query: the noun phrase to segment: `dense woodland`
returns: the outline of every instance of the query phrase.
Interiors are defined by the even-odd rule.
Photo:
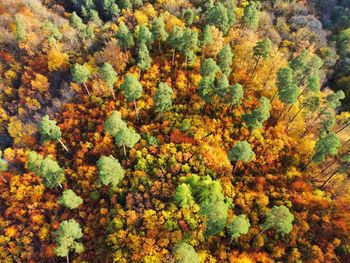
[[[58,262],[185,263],[350,262],[350,188],[349,177],[350,153],[350,101],[350,2],[346,0],[303,1],[191,0],[6,0],[0,2],[0,262]]]

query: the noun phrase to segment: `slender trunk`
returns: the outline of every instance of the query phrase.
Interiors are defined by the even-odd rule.
[[[141,68],[139,68],[138,78],[139,82],[141,78]]]
[[[69,254],[67,254],[66,258],[66,262],[69,263],[70,262],[69,259]]]
[[[185,68],[187,68],[187,59],[188,59],[186,54],[185,59]]]
[[[349,139],[346,141],[342,144],[341,144],[340,148],[341,148],[345,145],[350,141],[350,139]]]
[[[233,173],[235,173],[238,166],[239,161],[236,161],[235,167],[234,168]]]
[[[302,79],[300,81],[298,86],[300,86],[306,77],[306,75],[304,75]]]
[[[61,189],[63,189],[63,185],[62,187],[61,183],[58,183]]]
[[[293,108],[294,104],[292,104],[289,108],[285,114],[283,118],[286,118],[288,113],[289,113],[292,108]]]
[[[87,87],[85,83],[85,81],[83,84],[89,96],[91,96],[91,95],[88,88]]]
[[[205,46],[203,46],[202,51],[201,60],[202,62],[205,57],[205,50],[204,52],[205,48],[204,50]]]
[[[299,98],[303,95],[306,90],[307,87],[304,87],[304,88],[300,94],[299,94],[297,98],[299,101]]]
[[[253,133],[253,130],[251,130],[248,138],[248,142],[251,138]]]
[[[322,190],[327,183],[338,173],[338,172],[337,168],[330,177],[321,185],[319,189]]]
[[[350,121],[349,123],[345,125],[337,131],[336,130],[336,134],[337,134],[349,126],[350,126]]]
[[[116,100],[115,93],[114,89],[113,88],[111,89],[112,95],[114,100]]]
[[[123,147],[124,155],[127,156],[126,153],[126,148],[124,144]]]
[[[231,113],[233,105],[231,104],[229,108],[229,113]]]
[[[273,125],[274,127],[276,125],[283,113],[286,107],[286,106],[285,104],[282,110],[275,121]]]
[[[310,125],[308,129],[304,132],[300,138],[300,139],[305,137],[314,127],[313,125]],[[322,110],[321,112],[317,114],[317,115],[312,122],[313,123],[320,117],[323,112]]]
[[[275,67],[272,67],[269,72],[263,86],[263,89],[266,87],[267,83],[274,68]]]
[[[321,174],[333,165],[337,160],[337,158],[333,158],[335,159],[329,163],[326,167],[321,170],[320,174]]]
[[[264,230],[260,231],[260,233],[254,238],[253,242],[265,231],[268,229],[262,229]]]
[[[134,105],[136,114],[136,118],[138,121],[138,112],[136,100],[134,100]]]
[[[298,111],[292,118],[289,122],[286,128],[286,131],[288,131],[290,125],[299,114],[302,110],[307,104],[310,99],[308,99],[300,108]]]
[[[6,184],[7,182],[7,181],[1,174],[1,177]]]
[[[68,152],[69,152],[68,148],[66,146],[61,140],[62,139],[58,139],[58,140],[64,149]]]
[[[301,171],[302,172],[303,172],[307,169],[310,164],[311,164],[312,160],[310,158],[310,160],[304,167]]]
[[[54,41],[54,45],[57,51],[61,54],[61,53],[57,45],[56,41]]]
[[[253,70],[252,77],[254,77],[256,70],[260,60],[261,56],[259,56],[256,62],[255,66]]]
[[[272,102],[273,102],[275,98],[278,93],[278,89],[277,89],[270,101],[270,104],[272,104]]]

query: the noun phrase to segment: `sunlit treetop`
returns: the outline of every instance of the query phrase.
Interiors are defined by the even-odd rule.
[[[197,254],[192,246],[184,242],[181,242],[181,243],[175,246],[174,254],[175,262],[176,263],[190,263],[188,262],[195,263],[199,263],[200,261],[198,254]]]
[[[245,141],[239,141],[232,147],[228,153],[228,156],[229,160],[236,161],[241,161],[248,162],[252,161],[255,157],[255,153],[253,152],[249,143]]]
[[[97,165],[99,172],[99,178],[101,182],[103,185],[107,185],[111,184],[113,187],[117,186],[124,176],[124,171],[117,159],[110,155],[111,156],[103,156],[97,161]]]
[[[109,133],[112,137],[115,137],[118,132],[122,127],[126,127],[126,123],[122,120],[120,112],[116,111],[113,111],[109,117],[108,117],[104,123],[104,131]]]
[[[75,192],[69,189],[68,190],[64,190],[62,196],[58,199],[58,203],[70,209],[74,209],[76,208],[83,203],[83,202],[82,198],[76,195]]]
[[[282,205],[283,206],[274,206],[267,214],[265,222],[262,226],[263,230],[267,230],[268,229],[273,228],[279,233],[283,235],[287,234],[291,232],[293,228],[294,215],[291,213],[287,207]]]
[[[238,215],[240,216],[235,216],[231,223],[230,222],[227,226],[228,235],[229,234],[232,239],[237,238],[242,235],[248,233],[250,226],[250,222],[246,215]]]

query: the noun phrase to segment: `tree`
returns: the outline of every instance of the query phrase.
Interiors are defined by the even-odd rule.
[[[232,67],[233,52],[232,54],[231,48],[229,44],[226,44],[220,51],[217,56],[217,64],[220,68],[223,73],[224,73],[228,78],[232,70],[231,65]]]
[[[214,79],[216,75],[220,70],[219,66],[215,63],[217,62],[211,58],[204,60],[201,65],[200,72],[202,77],[209,77],[210,79]]]
[[[259,235],[264,231],[273,228],[279,233],[283,235],[287,234],[291,232],[293,227],[292,223],[294,219],[294,217],[287,207],[282,205],[283,206],[274,206],[267,214],[266,220],[262,226],[262,230]]]
[[[315,147],[314,154],[311,159],[311,161],[318,163],[322,162],[324,161],[326,156],[329,155],[336,155],[340,146],[340,141],[338,137],[335,133],[331,132],[329,132],[329,133],[320,137],[316,143]]]
[[[243,120],[251,131],[249,138],[251,137],[253,131],[261,127],[263,122],[269,119],[271,106],[270,101],[265,97],[261,97],[260,100],[260,106],[256,109],[252,111],[249,113],[243,115]]]
[[[231,161],[235,161],[236,163],[234,168],[234,172],[235,172],[239,161],[248,162],[252,161],[255,157],[255,153],[253,152],[249,143],[245,141],[239,141],[229,150],[228,155],[228,159]]]
[[[194,21],[194,17],[195,17],[194,13],[192,9],[186,9],[185,11],[184,9],[183,15],[182,15],[185,21],[185,23],[187,27],[192,25]]]
[[[131,74],[127,74],[124,80],[124,81],[120,87],[123,92],[125,97],[128,102],[134,102],[135,109],[136,115],[137,121],[138,119],[138,112],[137,108],[136,99],[140,98],[142,94],[143,91],[141,83],[132,75]]]
[[[68,190],[64,190],[62,196],[58,199],[58,203],[70,209],[74,209],[76,208],[83,203],[83,202],[82,198],[76,195],[75,192],[69,189]]]
[[[194,200],[191,193],[191,187],[187,184],[183,183],[179,185],[178,185],[176,189],[175,198],[174,196],[176,204],[182,208],[187,208],[194,204]]]
[[[63,147],[68,153],[69,151],[68,149],[62,141],[62,136],[60,128],[56,125],[56,121],[52,120],[50,120],[48,115],[45,115],[42,119],[40,123],[40,129],[41,137],[41,141],[44,142],[48,140],[57,140]]]
[[[199,42],[199,43],[202,48],[202,58],[204,58],[205,54],[205,52],[204,51],[206,46],[212,44],[213,40],[213,35],[211,29],[209,25],[205,25],[205,26],[202,31],[200,35]]]
[[[249,3],[244,9],[244,14],[242,18],[242,21],[245,27],[252,30],[256,30],[258,26],[259,18],[259,11],[256,2],[252,1],[249,1]]]
[[[242,214],[243,215],[235,216],[233,220],[230,224],[227,225],[227,229],[228,233],[231,237],[231,242],[232,240],[237,238],[243,234],[247,234],[249,230],[250,226],[250,222],[246,215]]]
[[[111,115],[109,117],[104,123],[104,131],[109,133],[112,137],[115,137],[117,133],[118,133],[120,129],[126,127],[126,123],[121,119],[121,115],[120,112],[116,111],[113,111]]]
[[[141,70],[145,70],[149,69],[150,65],[151,65],[152,59],[149,54],[149,52],[147,47],[145,44],[141,44],[139,49],[138,51],[138,55],[137,64],[139,68],[139,76],[141,76]]]
[[[161,41],[166,41],[167,37],[168,39],[168,34],[165,30],[165,26],[163,17],[161,16],[159,16],[152,21],[151,27],[151,31],[154,37],[154,39],[158,41],[158,46],[159,54],[161,51]]]
[[[67,263],[69,263],[69,254],[72,250],[73,251],[77,253],[81,253],[84,251],[84,247],[82,243],[78,242],[77,239],[79,239],[83,236],[81,228],[79,224],[73,219],[62,221],[57,231],[56,232],[56,242],[57,244],[54,251],[56,255],[62,257],[66,257],[67,259]]]
[[[79,84],[83,84],[89,96],[90,96],[90,93],[86,85],[86,81],[90,78],[91,74],[89,70],[85,67],[84,66],[77,63],[76,63],[72,66],[71,71],[71,73],[73,81],[79,83]]]
[[[31,151],[28,154],[27,166],[29,170],[35,173],[42,178],[44,183],[46,187],[51,188],[53,188],[59,186],[63,188],[61,184],[65,179],[63,170],[56,161],[53,160],[48,157],[44,158],[40,155],[35,152]]]
[[[206,21],[209,25],[213,25],[219,29],[226,35],[228,31],[234,21],[230,21],[227,9],[222,3],[219,2],[209,9],[205,17]]]
[[[237,106],[241,104],[242,103],[241,99],[242,100],[244,93],[242,85],[238,83],[237,83],[230,87],[225,97],[225,102],[229,104],[230,104],[230,112],[232,106]]]
[[[146,45],[146,46],[149,50],[152,46],[154,39],[154,38],[151,32],[146,26],[142,25],[141,25],[136,35],[136,42],[139,47],[141,47],[141,45]]]
[[[18,15],[15,16],[16,30],[16,39],[21,42],[26,41],[27,39],[27,34],[25,22],[23,20],[22,16]]]
[[[158,85],[158,86],[154,99],[154,104],[155,110],[156,110],[162,113],[167,110],[169,110],[172,106],[172,98],[173,92],[172,88],[167,85],[166,83],[160,82]]]
[[[103,156],[97,161],[97,165],[99,173],[99,179],[103,185],[110,185],[110,184],[114,187],[116,187],[120,182],[123,178],[125,173],[122,167],[118,161],[119,160],[115,159],[112,155],[108,156]]]
[[[104,63],[102,67],[100,68],[99,73],[104,82],[106,82],[106,83],[111,90],[113,95],[114,101],[115,99],[115,93],[113,87],[114,84],[116,80],[117,74],[110,63]]]
[[[340,90],[336,92],[331,94],[326,97],[327,105],[329,107],[333,109],[335,109],[341,106],[341,104],[340,100],[343,100],[345,97],[345,93],[341,90]]]
[[[266,38],[266,39],[259,41],[256,44],[253,48],[253,56],[256,61],[252,75],[253,76],[254,76],[258,65],[261,58],[265,59],[263,60],[269,59],[272,48],[272,42],[269,40],[271,39]]]
[[[134,129],[130,129],[126,127],[122,127],[118,132],[115,137],[115,142],[117,146],[123,146],[124,153],[126,156],[126,151],[125,147],[131,148],[139,141],[141,137],[140,136]]]
[[[131,48],[134,44],[134,40],[132,35],[129,29],[125,24],[126,23],[120,23],[116,36],[118,40],[118,42],[120,46],[124,51],[128,48]]]
[[[308,53],[306,49],[304,49],[300,54],[295,57],[289,62],[289,66],[293,71],[293,77],[295,82],[300,83],[301,83],[305,75],[306,67],[307,69],[308,57]]]
[[[197,254],[192,246],[184,242],[180,242],[182,243],[176,245],[175,248],[174,253],[175,263],[199,263],[200,261],[198,254]]]
[[[187,65],[188,58],[190,58],[190,61],[193,61],[195,57],[195,52],[198,48],[198,31],[196,30],[192,30],[188,28],[187,27],[182,36],[181,42],[182,42],[181,46],[180,51],[186,57],[185,60],[185,64]]]
[[[214,95],[214,79],[208,76],[206,76],[201,79],[198,85],[198,91],[199,95],[206,103],[210,103]]]
[[[77,12],[73,12],[69,19],[69,22],[72,27],[80,31],[85,31],[86,27],[86,26],[82,21],[82,19],[75,13]]]
[[[4,182],[6,183],[7,181],[1,174],[2,172],[7,171],[8,167],[8,165],[7,161],[2,158],[2,152],[0,149],[0,175]]]
[[[48,20],[46,20],[42,25],[41,29],[43,30],[48,37],[50,42],[54,42],[56,40],[60,40],[62,37],[62,35],[58,28],[51,22]],[[57,47],[57,45],[56,44],[56,49],[59,51]],[[54,41],[51,41],[52,40]]]
[[[175,60],[176,50],[181,50],[182,48],[183,40],[182,42],[183,34],[184,34],[183,29],[177,26],[174,26],[167,40],[168,40],[169,45],[173,48],[172,67],[174,66]]]

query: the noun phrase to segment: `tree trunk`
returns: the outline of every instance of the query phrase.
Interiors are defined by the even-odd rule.
[[[314,127],[313,125],[310,125],[308,129],[301,135],[300,139],[305,137]],[[318,113],[316,117],[312,122],[313,123],[320,117],[323,112],[323,111],[319,113]]]
[[[136,100],[134,100],[134,105],[136,114],[136,118],[138,121],[138,112]]]
[[[307,104],[310,99],[308,99],[300,108],[298,111],[292,118],[289,122],[286,128],[286,133],[288,130],[290,125],[299,114],[302,110]]]
[[[85,81],[83,84],[89,96],[91,96],[91,95],[85,83]]]
[[[112,93],[113,99],[116,100],[115,93],[114,89],[113,88],[111,89]]]
[[[68,152],[69,152],[68,148],[66,146],[61,140],[62,139],[58,139],[58,140],[64,149]]]
[[[126,153],[126,148],[124,144],[123,147],[124,155],[127,156]]]
[[[7,180],[1,175],[0,175],[4,182],[7,183]]]
[[[337,131],[336,130],[336,134],[337,134],[349,126],[350,126],[350,121],[349,123],[345,125],[340,129]]]
[[[293,107],[295,105],[293,104],[292,104],[287,111],[284,116],[283,119],[287,117],[287,115]]]
[[[260,60],[261,56],[259,56],[256,62],[255,66],[253,70],[252,77],[254,77],[256,70]]]
[[[66,262],[69,263],[70,262],[69,259],[69,254],[67,254],[66,258]]]
[[[299,101],[299,98],[303,95],[306,90],[307,87],[305,86],[301,93],[300,93],[297,98]]]
[[[322,190],[327,183],[338,173],[338,172],[337,168],[334,173],[333,171],[333,174],[323,183],[319,189]]]
[[[141,78],[141,68],[139,68],[138,78],[139,82]]]
[[[310,164],[311,164],[312,160],[311,160],[303,167],[305,168],[302,168],[301,172],[303,172],[307,169]]]
[[[235,173],[238,166],[239,161],[236,161],[235,167],[234,168],[233,173]]]
[[[253,242],[265,231],[268,229],[262,229],[264,230],[260,231],[260,233],[254,238]]]
[[[263,86],[263,89],[266,87],[267,83],[274,68],[275,67],[272,67],[269,72]]]
[[[270,104],[272,104],[272,102],[273,102],[275,98],[278,93],[278,89],[277,89],[270,101]]]
[[[273,126],[275,126],[279,120],[283,113],[286,107],[286,106],[285,104],[282,110],[277,118],[274,123]]]

